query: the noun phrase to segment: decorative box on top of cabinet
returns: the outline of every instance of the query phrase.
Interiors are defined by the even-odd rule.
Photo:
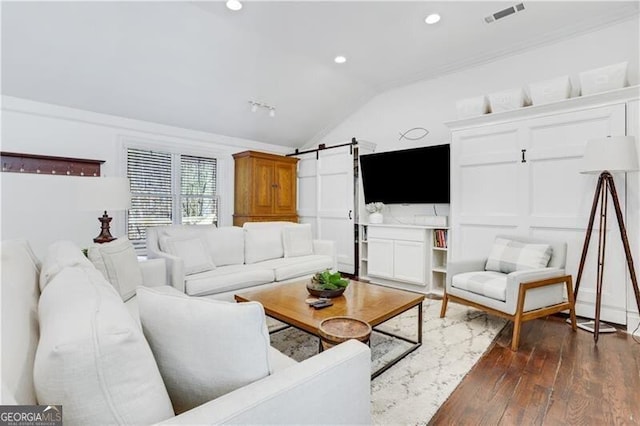
[[[297,182],[296,171],[298,158],[252,151],[244,151],[233,155],[235,163],[235,190],[233,224],[239,226],[246,222],[271,221],[286,221],[297,222]]]

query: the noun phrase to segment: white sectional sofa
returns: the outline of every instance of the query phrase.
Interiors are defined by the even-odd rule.
[[[187,296],[164,284],[164,266],[161,260],[140,263],[144,289],[137,288],[138,295],[127,294],[122,287],[114,288],[72,243],[57,246],[41,265],[26,241],[3,241],[1,246],[2,322],[2,385],[1,404],[6,405],[61,404],[65,424],[225,424],[370,424],[370,349],[358,341],[349,341],[298,363],[271,348],[260,304],[236,304]],[[148,318],[155,318],[160,334],[168,327],[168,345],[178,352],[178,361],[187,360],[189,371],[202,367],[202,377],[208,377],[219,366],[200,349],[212,348],[225,356],[225,364],[242,363],[247,354],[230,354],[230,347],[214,339],[205,339],[210,331],[184,324],[189,334],[199,336],[187,344],[173,341],[187,338],[185,333],[176,337],[176,326],[190,321],[209,308],[226,312],[252,308],[252,324],[232,330],[239,343],[246,343],[248,330],[262,327],[255,345],[265,345],[271,367],[264,377],[175,415],[175,397],[171,396],[170,385],[188,390],[199,385],[177,370],[178,382],[169,383],[162,372],[161,361],[166,363],[166,355],[155,336],[146,334],[155,325]],[[195,302],[200,308],[173,312],[172,303],[163,306],[149,305],[149,300],[161,300],[165,303],[174,297],[177,306]],[[143,315],[155,307],[158,312],[155,317]],[[207,328],[215,328],[217,321],[208,320]],[[124,251],[110,252],[122,260]],[[228,334],[228,325],[219,327]],[[119,280],[132,274],[119,274]],[[211,380],[201,380],[207,386]]]
[[[166,260],[169,284],[191,296],[209,296],[213,294],[215,298],[230,299],[236,290],[278,282],[284,282],[311,276],[317,272],[337,267],[335,243],[331,241],[313,240],[310,225],[287,222],[248,222],[242,227],[224,227],[218,228],[213,225],[177,225],[147,228],[147,254],[149,258],[162,258]]]

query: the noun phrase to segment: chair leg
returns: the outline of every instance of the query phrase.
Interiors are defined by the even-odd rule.
[[[448,297],[446,291],[445,292],[443,296],[442,303],[441,307],[440,318],[444,318],[445,317],[448,301]]]
[[[570,317],[572,329],[574,332],[577,331],[577,326],[575,310],[575,300],[573,292],[572,283],[572,276],[568,275],[566,282],[565,280],[567,291],[567,295],[570,306]]]
[[[519,289],[517,306],[515,315],[514,320],[514,327],[512,339],[511,350],[513,351],[517,351],[519,343],[520,335],[522,324],[522,317],[524,309],[524,303],[526,290],[520,285]]]

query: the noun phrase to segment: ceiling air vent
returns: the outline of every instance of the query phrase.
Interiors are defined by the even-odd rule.
[[[514,6],[509,7],[486,17],[484,19],[486,23],[490,23],[506,17],[516,13],[517,12],[522,12],[525,8],[523,3],[519,3]]]

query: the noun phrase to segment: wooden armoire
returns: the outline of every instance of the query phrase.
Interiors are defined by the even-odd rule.
[[[235,189],[233,226],[241,226],[246,222],[277,221],[286,221],[297,222],[297,166],[298,158],[282,156],[254,151],[244,151],[233,155],[235,163]]]

